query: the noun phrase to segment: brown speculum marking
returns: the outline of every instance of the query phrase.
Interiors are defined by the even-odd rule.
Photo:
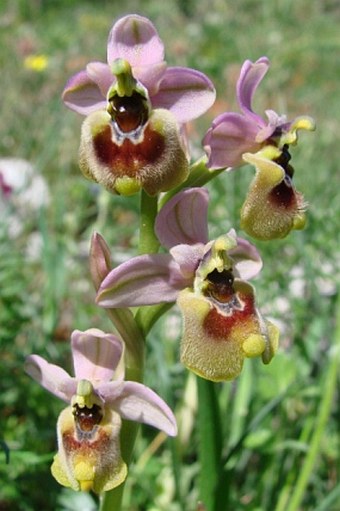
[[[288,150],[288,146],[286,143],[283,147],[281,155],[277,158],[273,160],[276,163],[281,166],[285,173],[284,179],[277,185],[272,189],[269,195],[269,200],[277,206],[286,209],[288,209],[296,206],[296,197],[294,188],[292,182],[292,178],[294,174],[294,169],[289,163],[291,156]]]
[[[203,328],[209,336],[211,336],[216,339],[214,340],[228,342],[230,339],[230,335],[234,327],[238,325],[242,325],[250,321],[254,318],[254,298],[253,294],[239,292],[234,295],[228,303],[221,303],[211,308],[204,320]]]
[[[148,112],[147,101],[142,95],[137,92],[133,92],[131,96],[126,96],[120,97],[116,95],[109,99],[109,107],[108,111],[112,118],[116,123],[121,132],[126,133],[132,132],[145,125],[148,119]]]
[[[230,270],[224,270],[220,273],[216,268],[213,272],[209,273],[206,280],[207,284],[205,291],[206,296],[210,296],[219,302],[224,303],[229,302],[234,294],[234,290],[233,286],[234,280],[234,276]]]
[[[216,269],[207,275],[206,282],[207,284],[204,291],[204,295],[224,314],[230,315],[236,310],[242,310],[243,306],[238,297],[238,293],[234,290],[234,277],[231,270],[224,270],[220,272]]]
[[[87,433],[91,432],[94,428],[94,427],[100,423],[103,417],[102,411],[99,405],[94,404],[91,408],[86,407],[81,407],[77,404],[75,404],[72,412],[75,418],[75,421],[78,427],[82,432]]]
[[[151,129],[150,124],[144,128],[143,139],[137,144],[133,143],[129,138],[125,138],[121,144],[117,143],[113,140],[113,128],[108,124],[101,132],[94,136],[93,141],[93,145],[96,157],[99,162],[109,167],[117,177],[122,176],[137,177],[140,169],[147,164],[155,164],[163,154],[165,146],[165,141],[164,136]]]

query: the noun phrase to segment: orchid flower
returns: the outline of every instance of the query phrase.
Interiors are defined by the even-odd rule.
[[[119,485],[126,479],[127,467],[121,456],[119,438],[121,426],[121,418],[144,423],[154,426],[173,436],[177,433],[176,421],[170,409],[159,396],[146,386],[132,381],[124,381],[123,357],[124,349],[122,341],[114,335],[105,333],[100,330],[93,328],[83,332],[76,330],[71,334],[71,345],[75,377],[71,377],[64,369],[48,362],[38,355],[31,355],[26,359],[25,371],[42,386],[57,397],[69,404],[60,414],[57,425],[58,441],[58,450],[51,468],[53,476],[60,484],[75,490],[92,490],[98,493],[112,489]]]
[[[281,116],[272,110],[266,110],[267,121],[252,110],[252,98],[269,67],[269,59],[262,57],[254,63],[248,60],[243,64],[237,86],[237,97],[242,114],[233,112],[220,115],[214,120],[203,141],[208,158],[208,167],[212,169],[224,167],[237,167],[248,162],[256,167],[256,175],[252,183],[241,212],[241,227],[250,235],[258,239],[267,240],[284,237],[293,229],[302,229],[305,224],[305,205],[302,195],[295,190],[292,179],[294,170],[289,163],[290,159],[289,146],[297,143],[297,131],[301,129],[311,130],[315,128],[314,121],[308,117],[298,117],[292,121],[287,121],[286,116]]]
[[[97,303],[104,307],[135,306],[177,302],[183,314],[184,328],[181,346],[181,359],[184,364],[202,377],[215,381],[234,379],[241,371],[244,358],[261,355],[266,363],[270,361],[277,347],[278,333],[276,327],[262,317],[255,304],[255,291],[247,281],[258,274],[262,266],[262,261],[255,247],[247,241],[238,237],[233,229],[213,241],[208,241],[207,217],[208,193],[205,189],[194,188],[181,191],[166,203],[157,216],[155,230],[162,245],[169,250],[169,255],[164,253],[138,256],[122,264],[110,272],[103,281],[98,291]]]
[[[309,117],[298,117],[292,121],[287,121],[286,115],[280,115],[272,110],[266,110],[267,121],[252,110],[252,100],[255,92],[268,70],[270,64],[267,57],[261,57],[254,63],[249,60],[245,61],[241,69],[236,91],[238,102],[242,113],[229,112],[219,115],[213,122],[203,140],[203,144],[208,157],[208,168],[213,169],[228,167],[237,167],[244,164],[243,153],[255,153],[267,145],[275,145],[281,150],[283,146],[297,143],[297,133],[299,129],[311,130],[315,128],[313,120]]]
[[[164,46],[153,24],[147,18],[134,14],[120,18],[113,26],[108,39],[107,50],[107,63],[97,62],[92,62],[87,65],[86,69],[73,76],[67,83],[63,93],[63,99],[67,107],[81,114],[86,115],[106,108],[108,92],[116,80],[112,72],[112,64],[118,59],[123,59],[130,64],[133,75],[146,89],[153,109],[160,108],[170,110],[181,125],[202,115],[213,103],[215,99],[215,89],[210,80],[202,73],[196,70],[184,67],[168,67],[164,59]]]
[[[181,125],[203,114],[215,101],[215,89],[210,80],[202,73],[193,69],[181,67],[167,67],[164,57],[164,46],[154,26],[148,19],[138,15],[128,15],[118,20],[110,32],[107,49],[107,63],[93,62],[69,80],[63,92],[63,99],[67,107],[87,116],[82,127],[80,154],[80,169],[87,178],[101,184],[111,192],[126,195],[134,194],[142,188],[150,195],[169,190],[185,181],[189,172],[186,143]]]

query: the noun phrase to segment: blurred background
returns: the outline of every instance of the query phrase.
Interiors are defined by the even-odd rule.
[[[339,85],[340,61],[340,4],[335,0],[240,0],[236,2],[219,0],[119,1],[92,0],[2,0],[0,10],[1,115],[0,120],[0,511],[96,510],[96,497],[62,489],[52,478],[49,467],[56,449],[55,421],[63,405],[23,374],[23,363],[26,355],[36,353],[70,370],[69,338],[72,330],[94,327],[109,331],[112,327],[103,310],[96,307],[88,267],[89,240],[94,229],[98,230],[110,244],[115,264],[135,254],[138,240],[138,198],[115,198],[83,178],[78,169],[77,155],[82,117],[64,108],[60,96],[68,78],[94,60],[106,61],[106,38],[115,19],[130,12],[149,16],[164,41],[168,65],[184,65],[204,71],[215,83],[218,97],[210,112],[189,127],[193,160],[202,155],[200,141],[214,117],[227,110],[238,110],[234,89],[243,60],[269,56],[271,67],[255,96],[255,110],[260,113],[269,108],[288,115],[290,119],[303,114],[313,116],[317,125],[316,133],[301,133],[298,147],[291,149],[295,183],[309,204],[307,228],[275,243],[256,242],[264,261],[264,270],[255,283],[261,310],[281,327],[280,352],[268,367],[256,360],[248,361],[238,381],[218,386],[223,415],[225,482],[230,488],[225,510],[276,511],[340,511],[339,462],[339,382],[336,378],[336,356],[340,348],[339,278],[340,186],[339,157],[340,110]],[[175,410],[180,426],[180,438],[170,442],[147,426],[141,430],[127,485],[125,505],[126,511],[192,511],[196,510],[198,479],[195,379],[177,362],[181,321],[176,307],[155,326],[148,341],[146,380]],[[209,184],[211,237],[239,227],[239,211],[254,171],[249,166],[229,175],[223,174]],[[309,476],[298,508],[292,502],[298,480],[309,463]],[[309,456],[312,449],[316,452],[311,462]]]

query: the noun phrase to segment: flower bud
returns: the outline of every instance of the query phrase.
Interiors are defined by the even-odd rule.
[[[95,232],[92,237],[91,242],[89,259],[91,276],[96,290],[98,290],[102,282],[112,268],[111,257],[110,251],[108,246],[103,237],[99,233]]]

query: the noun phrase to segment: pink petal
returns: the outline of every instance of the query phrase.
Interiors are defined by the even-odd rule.
[[[154,254],[152,255],[144,255],[135,257],[112,270],[104,280],[98,291],[97,302],[100,306],[107,308],[147,305],[162,303],[168,303],[176,301],[177,293],[183,286],[183,279],[178,266],[168,254]]]
[[[86,67],[86,72],[89,78],[95,83],[96,83],[103,97],[106,98],[108,90],[112,84],[115,80],[115,78],[111,71],[109,66],[107,64],[100,62],[90,62]]]
[[[267,72],[269,65],[269,61],[267,57],[262,57],[254,63],[249,60],[245,61],[241,69],[240,76],[237,85],[237,96],[240,107],[244,114],[260,126],[264,126],[266,123],[262,118],[253,112],[251,104],[253,96],[259,84]]]
[[[123,352],[123,345],[121,340],[113,334],[107,334],[98,329],[93,328],[83,332],[75,329],[71,336],[72,351],[75,374],[77,379],[86,379],[92,382],[101,381],[109,381],[112,377],[116,368],[118,365]]]
[[[174,246],[170,250],[171,255],[179,266],[183,278],[187,280],[186,284],[182,286],[183,288],[192,285],[195,276],[195,272],[200,262],[204,256],[206,250],[206,246],[202,242],[197,244],[191,245],[182,244]]]
[[[62,94],[62,99],[67,107],[83,115],[87,115],[92,112],[106,107],[106,101],[97,84],[91,80],[86,71],[81,71],[69,79]]]
[[[158,213],[155,224],[155,231],[161,243],[164,247],[169,248],[179,244],[184,244],[191,245],[197,243],[201,243],[205,244],[208,240],[208,225],[207,220],[208,202],[209,198],[207,190],[202,188],[191,188],[180,192],[168,201]]]
[[[175,417],[168,405],[154,392],[149,388],[137,382],[125,382],[123,392],[114,400],[113,405],[122,418],[147,424],[157,428],[163,431],[170,436],[176,436],[177,432],[177,426]]]
[[[28,374],[43,387],[53,394],[57,397],[68,403],[70,402],[72,397],[76,392],[77,383],[75,379],[70,377],[66,371],[57,365],[51,364],[46,361],[41,357],[37,355],[31,355],[26,358],[25,365],[25,372]]]
[[[262,260],[259,253],[254,245],[242,238],[236,236],[237,246],[229,251],[228,250],[228,254],[233,260],[235,265],[234,267],[236,271],[239,278],[243,280],[248,280],[256,276],[260,271],[262,267]],[[228,233],[230,236],[231,232]]]
[[[128,61],[132,67],[150,66],[161,63],[164,59],[164,46],[153,24],[147,18],[137,15],[128,15],[116,21],[109,35],[107,51],[107,57],[109,65],[117,58],[122,58]]]
[[[124,378],[123,378],[118,381],[115,379],[114,381],[102,382],[95,386],[96,393],[101,397],[106,404],[113,404],[118,397],[122,394],[125,385]]]
[[[287,119],[285,115],[279,116],[275,111],[271,110],[266,110],[265,112],[268,119],[268,124],[261,129],[259,131],[256,137],[256,141],[261,144],[264,141],[270,138],[278,127],[281,131],[285,131],[285,129],[289,130],[291,123],[287,123]]]
[[[198,117],[207,111],[215,101],[216,93],[215,89],[211,81],[202,73],[193,69],[181,67],[168,67],[159,86],[159,92],[151,98],[152,102],[154,108],[162,108],[169,109],[175,116],[179,123],[184,123]]]
[[[165,72],[167,66],[165,61],[159,63],[146,66],[133,66],[133,76],[137,79],[146,87],[148,91],[149,97],[157,93],[159,86],[159,84]]]
[[[261,146],[255,140],[258,129],[257,125],[251,120],[238,113],[224,113],[217,117],[203,139],[203,145],[208,157],[207,167],[211,169],[217,169],[227,167],[236,167],[244,164],[242,154],[246,152],[255,152],[259,150]]]

